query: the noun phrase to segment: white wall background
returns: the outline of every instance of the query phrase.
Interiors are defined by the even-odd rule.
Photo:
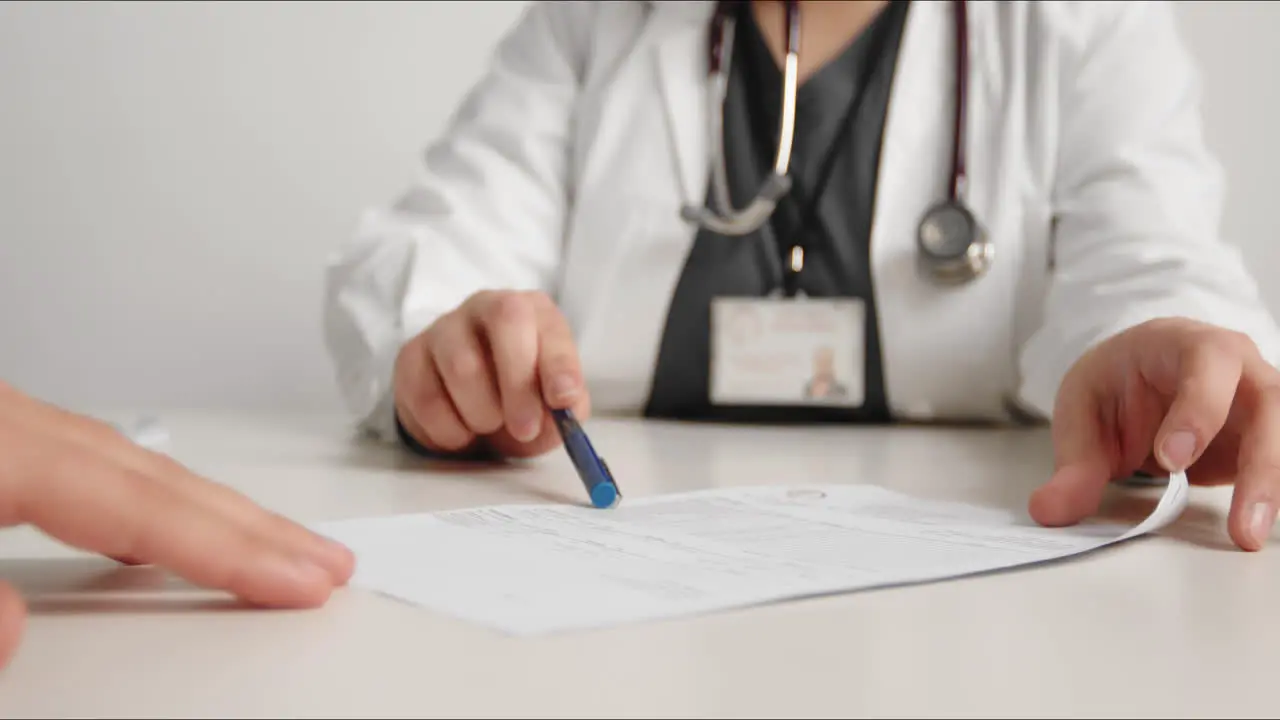
[[[76,407],[174,407],[325,410],[339,406],[319,333],[322,268],[327,253],[348,234],[361,208],[390,199],[411,175],[420,149],[442,126],[467,87],[481,73],[494,42],[518,17],[524,2],[80,3],[0,2],[0,377],[48,400]],[[1280,266],[1280,227],[1273,221],[1280,146],[1280,86],[1270,78],[1280,64],[1280,2],[1181,2],[1184,30],[1207,74],[1207,132],[1229,171],[1231,191],[1224,233],[1244,248],[1274,309],[1280,313],[1280,284],[1264,286]]]

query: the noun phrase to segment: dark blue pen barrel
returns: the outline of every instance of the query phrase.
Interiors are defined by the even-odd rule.
[[[552,417],[556,423],[568,454],[584,485],[593,506],[601,509],[612,508],[619,502],[621,495],[606,464],[596,453],[585,433],[567,410],[557,410],[552,412]]]

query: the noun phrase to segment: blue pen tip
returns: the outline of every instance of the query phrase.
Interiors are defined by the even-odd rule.
[[[608,509],[613,507],[618,503],[620,496],[615,485],[607,482],[601,482],[594,487],[590,493],[591,500],[594,506],[599,509]]]

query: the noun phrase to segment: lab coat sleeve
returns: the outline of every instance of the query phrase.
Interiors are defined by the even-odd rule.
[[[559,263],[569,193],[568,160],[572,115],[585,62],[586,38],[595,4],[590,2],[533,3],[510,32],[501,39],[486,72],[455,113],[442,137],[425,151],[418,178],[394,204],[364,214],[353,237],[338,249],[327,265],[324,305],[324,335],[342,397],[362,428],[389,442],[397,438],[391,383],[396,355],[403,344],[478,290],[496,288],[552,291]]]
[[[1051,417],[1058,387],[1073,364],[1091,347],[1143,321],[1164,317],[1187,317],[1248,334],[1273,365],[1280,359],[1280,334],[1236,248],[1219,238],[1224,175],[1203,140],[1198,70],[1179,34],[1173,9],[1167,2],[1052,3],[1062,15],[1044,23],[1059,32],[1058,119],[1060,129],[1053,203],[1056,222],[1053,265],[1041,326],[1023,346],[1020,359],[1023,401],[1045,417]]]

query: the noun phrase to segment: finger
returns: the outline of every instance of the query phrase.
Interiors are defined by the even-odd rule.
[[[539,310],[538,361],[539,382],[546,405],[555,409],[570,408],[581,415],[586,403],[586,391],[575,341],[567,321],[557,307],[549,299],[543,301]]]
[[[429,352],[451,400],[461,420],[470,432],[481,436],[493,434],[503,427],[504,421],[501,403],[491,369],[491,364],[473,326],[463,322],[451,322],[443,324],[432,332]]]
[[[318,534],[277,513],[270,511],[233,489],[196,475],[171,458],[161,455],[153,455],[147,464],[152,477],[170,480],[175,489],[188,497],[194,503],[218,512],[229,522],[235,522],[261,542],[272,544],[286,555],[302,557],[326,570],[335,585],[344,585],[350,580],[355,568],[354,554],[342,544]]]
[[[267,511],[240,493],[195,474],[170,457],[143,448],[117,433],[108,425],[60,410],[52,420],[58,424],[52,431],[59,437],[76,442],[88,452],[102,455],[124,467],[132,469],[156,481],[169,483],[175,491],[184,495],[194,502],[222,514],[229,522],[238,523],[264,541],[278,545],[284,552],[305,556],[329,571],[335,584],[346,584],[354,570],[354,557],[348,549],[277,514]],[[128,556],[111,558],[126,565],[146,564],[137,558]]]
[[[544,414],[541,432],[533,439],[526,442],[517,441],[506,433],[501,433],[492,437],[490,441],[494,450],[504,457],[513,458],[533,458],[549,452],[562,444],[562,439],[555,424],[552,420],[549,411],[544,410]]]
[[[477,310],[477,320],[493,359],[507,429],[518,442],[528,442],[534,440],[542,429],[545,410],[541,399],[536,372],[538,356],[538,326],[533,306],[528,297],[521,294],[495,294],[485,299]]]
[[[425,430],[421,426],[408,408],[404,406],[397,400],[396,405],[396,419],[411,438],[419,444],[427,448],[438,449],[434,442],[430,441]]]
[[[304,557],[289,555],[174,489],[170,483],[157,482],[129,468],[103,467],[101,458],[78,451],[68,452],[59,447],[57,455],[43,460],[54,471],[21,487],[18,502],[20,520],[34,525],[65,544],[113,557],[125,557],[165,567],[190,582],[203,587],[226,590],[256,605],[312,608],[326,601],[334,585],[327,571]]]
[[[1075,524],[1098,511],[1105,488],[1114,476],[1118,453],[1110,422],[1105,421],[1101,402],[1095,393],[1076,387],[1074,381],[1070,386],[1065,383],[1058,400],[1053,421],[1053,436],[1055,452],[1055,470],[1049,481],[1034,492],[1029,503],[1029,513],[1037,523],[1053,527]]]
[[[1229,532],[1234,542],[1243,549],[1257,551],[1264,546],[1272,531],[1280,504],[1280,386],[1271,386],[1257,393],[1246,414],[1246,429],[1242,435],[1239,456],[1239,472],[1228,520]]]
[[[21,641],[25,625],[26,609],[25,604],[16,589],[6,583],[0,582],[0,668],[8,667]]]
[[[411,414],[414,421],[422,430],[426,438],[426,444],[447,452],[463,451],[475,442],[476,436],[466,426],[447,391],[434,363],[430,363],[423,370],[417,396],[419,401],[412,406]]]
[[[1222,429],[1228,420],[1244,367],[1239,354],[1216,343],[1197,343],[1185,349],[1179,356],[1178,383],[1173,401],[1155,437],[1153,451],[1163,468],[1169,472],[1185,471],[1196,461]]]
[[[427,447],[446,452],[462,451],[474,442],[476,436],[468,430],[454,406],[429,354],[424,351],[422,355],[413,354],[407,358],[398,373],[401,383],[396,392],[396,402],[401,421],[412,436]]]

